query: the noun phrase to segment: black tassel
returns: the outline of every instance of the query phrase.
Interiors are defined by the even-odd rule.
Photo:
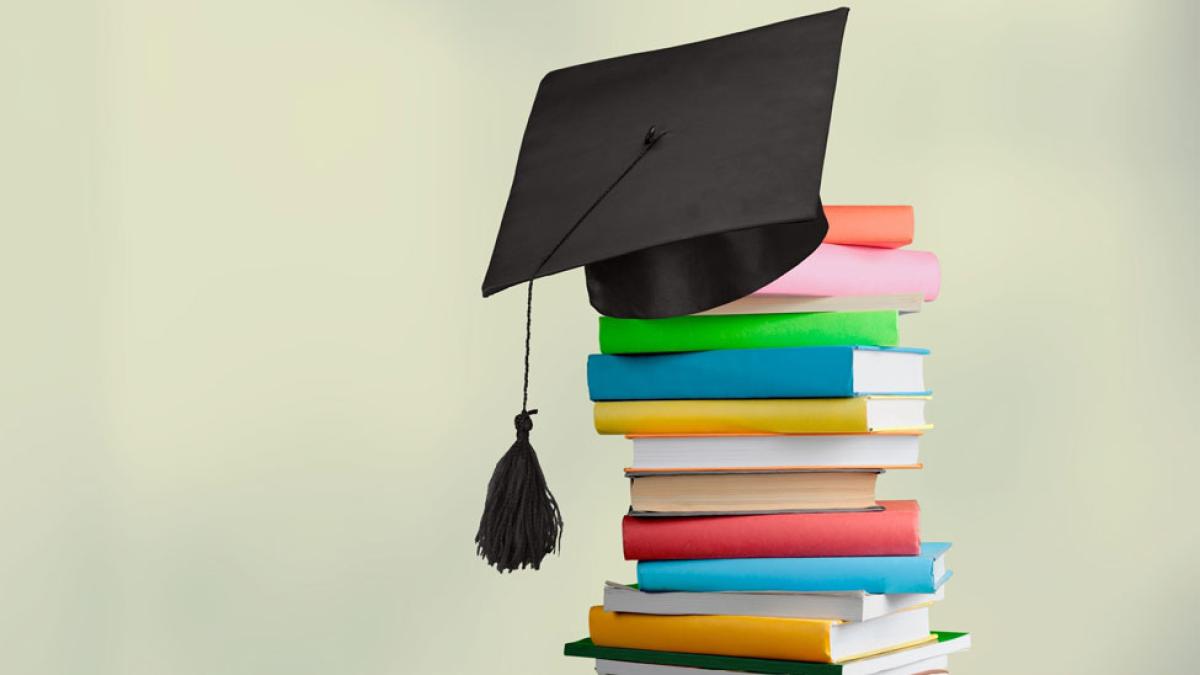
[[[528,566],[536,570],[545,556],[555,551],[560,543],[563,524],[558,505],[547,484],[529,436],[533,425],[531,417],[537,410],[520,412],[515,418],[516,440],[497,464],[489,484],[483,513],[475,539],[478,555],[501,572],[510,572]]]
[[[510,572],[527,566],[537,570],[546,555],[556,551],[560,545],[563,523],[557,502],[548,487],[538,459],[529,439],[533,425],[531,416],[539,411],[528,409],[529,372],[532,319],[532,280],[528,282],[525,336],[523,389],[521,411],[515,418],[516,440],[496,465],[488,486],[484,509],[475,539],[478,555],[501,572]]]

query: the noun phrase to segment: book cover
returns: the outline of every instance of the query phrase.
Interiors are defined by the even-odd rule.
[[[625,558],[629,560],[874,556],[916,556],[920,551],[919,528],[919,507],[916,501],[880,501],[881,511],[802,513],[700,517],[648,518],[626,515],[622,525]]]
[[[601,352],[606,354],[680,352],[729,349],[842,345],[896,346],[898,342],[898,311],[885,310],[869,312],[840,312],[773,314],[740,314],[701,316],[694,315],[659,319],[628,319],[599,316],[599,339]]]
[[[817,346],[808,347],[760,349],[736,349],[636,356],[593,354],[588,357],[587,376],[590,396],[593,401],[610,400],[785,398],[847,397],[874,394],[926,395],[920,363],[929,350],[910,348],[887,348],[856,346]],[[883,374],[884,369],[899,371],[888,377]]]
[[[901,249],[888,249],[832,244],[822,244],[810,257],[754,294],[759,296],[781,295],[824,296],[920,293],[927,302],[937,299],[940,285],[940,269],[936,256],[930,252]]]
[[[923,405],[927,397],[866,396],[849,398],[787,399],[719,399],[697,400],[605,401],[594,403],[594,421],[596,429],[600,434],[805,434],[868,433],[874,431],[916,430],[928,427],[924,420]]]
[[[951,545],[947,543],[922,543],[919,555],[913,556],[758,558],[642,561],[637,564],[638,587],[646,591],[690,591],[707,592],[730,591],[864,591],[870,593],[933,593],[951,576],[945,568],[944,555]]]

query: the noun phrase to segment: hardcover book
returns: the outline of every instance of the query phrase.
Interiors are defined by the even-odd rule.
[[[824,210],[829,226],[824,243],[891,248],[899,248],[912,243],[914,231],[914,213],[912,205],[825,205]]]
[[[628,472],[717,470],[735,468],[827,467],[832,468],[876,467],[883,468],[918,468],[920,432],[902,433],[836,434],[684,435],[633,435],[633,465]]]
[[[870,594],[859,591],[815,593],[776,592],[646,592],[634,587],[607,581],[604,591],[604,607],[606,611],[664,615],[725,615],[836,619],[844,621],[862,621],[918,606],[928,606],[944,598],[944,586],[931,594]]]
[[[688,615],[666,616],[608,612],[596,605],[589,612],[590,639],[596,646],[772,659],[834,663],[936,640],[929,632],[928,608],[920,607],[861,622],[842,622],[824,619],[713,615]]]
[[[755,295],[768,295],[828,296],[920,293],[926,302],[936,300],[940,285],[940,269],[936,256],[930,252],[902,249],[888,249],[832,244],[822,244],[811,256],[792,269],[757,291]]]
[[[632,512],[641,515],[677,515],[744,514],[807,511],[882,510],[875,500],[875,485],[880,469],[817,470],[753,470],[724,472],[629,474]]]
[[[595,354],[588,357],[587,375],[590,395],[593,401],[612,400],[783,398],[823,398],[878,394],[927,395],[923,374],[923,361],[929,350],[910,348],[887,348],[856,346],[822,346],[766,349],[733,349],[684,353],[630,356]]]
[[[731,349],[842,345],[892,346],[898,345],[898,313],[894,311],[842,312],[700,316],[696,315],[657,319],[626,319],[603,316],[599,317],[599,340],[601,352],[606,354],[680,352]]]
[[[825,312],[860,312],[890,310],[897,311],[901,314],[913,313],[921,311],[923,300],[922,293],[911,294],[842,296],[820,296],[750,295],[706,311],[697,313],[697,315],[802,313]]]
[[[699,400],[609,401],[594,403],[594,423],[598,433],[639,435],[654,434],[856,434],[890,431],[914,431],[927,429],[923,408],[928,397],[884,396],[866,396],[849,398],[789,399],[721,399]]]
[[[916,501],[879,501],[879,511],[805,513],[668,518],[648,518],[626,515],[622,525],[625,558],[631,560],[798,557],[889,556],[917,555],[920,551],[919,528],[919,507]]]
[[[752,558],[730,559],[644,561],[637,564],[638,584],[643,591],[681,591],[704,592],[739,591],[862,591],[870,593],[933,593],[951,576],[945,565],[945,554],[950,547],[948,543],[922,543],[919,556],[832,557],[812,558]]]

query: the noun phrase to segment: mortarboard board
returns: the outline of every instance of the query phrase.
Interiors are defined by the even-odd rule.
[[[847,10],[843,8],[690,44],[614,58],[552,71],[540,83],[520,149],[512,186],[483,286],[484,296],[528,282],[524,394],[515,443],[495,467],[476,540],[479,554],[502,572],[538,564],[557,547],[563,523],[528,439],[533,410],[526,410],[533,279],[584,265],[590,302],[600,313],[620,317],[656,318],[701,312],[750,294],[791,269],[815,250],[828,230],[818,197]]]

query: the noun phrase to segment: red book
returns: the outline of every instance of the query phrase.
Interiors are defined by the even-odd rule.
[[[624,555],[629,560],[748,558],[879,556],[917,555],[920,549],[919,530],[919,507],[916,501],[879,501],[883,511],[805,513],[695,517],[649,517],[625,516],[623,523]]]
[[[912,206],[843,206],[825,205],[824,210],[829,227],[824,242],[828,243],[889,248],[898,248],[912,243],[914,231],[914,215]]]

